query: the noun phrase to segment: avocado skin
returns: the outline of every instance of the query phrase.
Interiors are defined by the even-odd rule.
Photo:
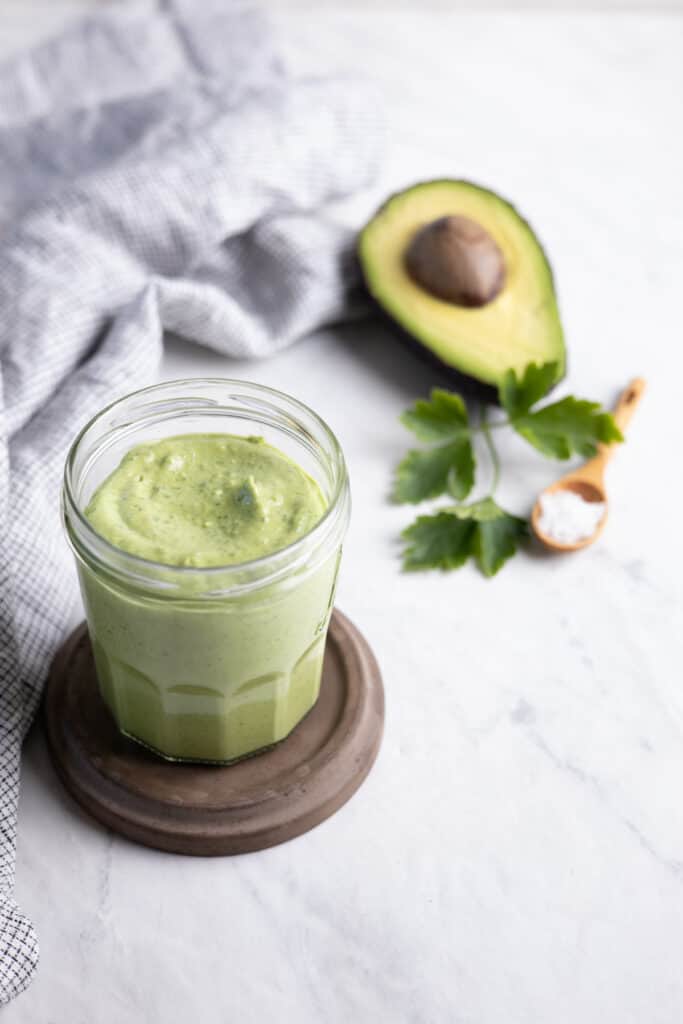
[[[438,178],[416,182],[391,194],[384,200],[357,235],[355,256],[363,289],[374,313],[378,318],[408,350],[412,351],[423,363],[438,370],[441,381],[446,382],[466,396],[485,404],[500,406],[498,387],[465,373],[445,362],[422,341],[400,324],[375,297],[371,289],[360,252],[361,240],[366,229],[392,201],[408,192],[427,186],[456,183],[488,192],[492,190],[468,179]],[[531,233],[543,255],[548,268],[552,290],[556,297],[554,272],[545,250],[528,220],[522,216],[514,205],[496,192],[496,197],[510,209],[523,227]],[[563,371],[548,390],[549,395],[564,378],[567,372],[567,354],[565,346]]]

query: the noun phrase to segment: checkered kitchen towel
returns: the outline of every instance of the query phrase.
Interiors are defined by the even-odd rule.
[[[325,201],[347,195],[371,180],[380,141],[366,87],[343,79],[291,81],[281,69],[261,14],[235,0],[177,0],[166,3],[114,6],[72,25],[63,35],[0,67],[0,876],[0,1003],[6,1002],[28,985],[39,955],[35,933],[13,899],[20,745],[37,707],[46,670],[75,607],[74,575],[58,521],[58,493],[65,452],[78,427],[106,402],[155,378],[165,328],[229,355],[264,357],[319,325],[350,315],[353,286],[346,232],[312,213]]]

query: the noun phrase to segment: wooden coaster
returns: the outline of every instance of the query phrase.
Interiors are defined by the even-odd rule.
[[[71,635],[54,660],[45,694],[44,721],[53,764],[67,789],[84,808],[105,825],[135,841],[167,851],[196,855],[238,854],[270,847],[302,834],[332,815],[354,794],[369,772],[380,747],[384,716],[384,693],[378,665],[365,639],[346,617],[334,610],[329,630],[320,696],[314,708],[285,740],[263,753],[226,767],[168,762],[122,736],[100,697],[86,624],[82,624]]]

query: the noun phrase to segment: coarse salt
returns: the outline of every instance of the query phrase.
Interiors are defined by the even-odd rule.
[[[538,525],[541,533],[560,543],[573,544],[592,536],[605,513],[605,503],[587,501],[577,493],[570,490],[561,490],[540,496],[541,513]]]

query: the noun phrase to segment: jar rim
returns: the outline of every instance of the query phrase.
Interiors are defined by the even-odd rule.
[[[119,574],[132,570],[131,575],[142,585],[159,582],[148,577],[148,573],[170,573],[179,580],[226,580],[219,590],[231,593],[265,585],[296,568],[339,527],[345,528],[349,512],[349,493],[347,469],[341,445],[331,428],[311,407],[283,391],[264,385],[234,378],[199,377],[167,380],[129,392],[106,405],[87,421],[73,440],[66,457],[63,478],[63,513],[69,541],[78,557],[83,557],[72,536],[68,517],[73,516],[83,536],[78,538],[79,542],[98,555],[97,559],[107,571]],[[250,394],[288,406],[310,418],[322,434],[335,467],[334,486],[324,513],[311,530],[284,547],[247,561],[215,566],[181,566],[160,562],[126,551],[112,543],[95,529],[82,510],[74,492],[74,462],[80,445],[90,429],[103,417],[119,406],[134,399],[186,387],[190,393],[177,396],[177,401],[193,397],[190,389],[206,385],[224,388],[247,389]],[[236,580],[248,573],[255,573],[258,579],[246,584],[230,585],[229,579]]]

